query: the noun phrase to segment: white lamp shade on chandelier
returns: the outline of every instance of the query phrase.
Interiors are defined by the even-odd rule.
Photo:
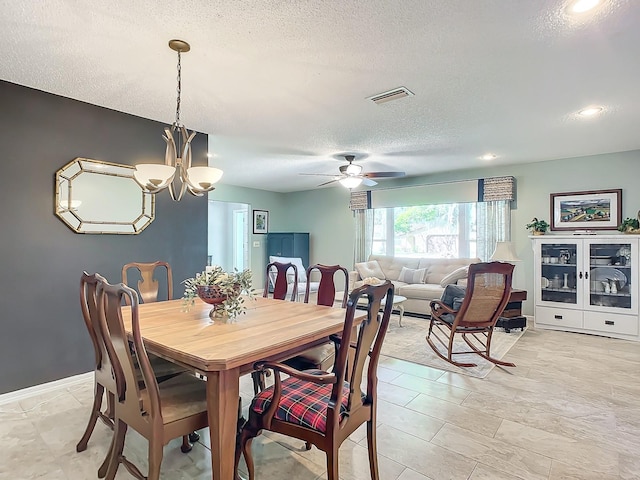
[[[490,260],[495,261],[499,261],[509,263],[519,262],[520,260],[516,254],[514,246],[512,242],[508,241],[504,241],[500,242],[496,242],[496,247],[490,259]]]
[[[222,170],[213,167],[203,166],[192,167],[191,142],[195,136],[196,132],[189,132],[180,122],[181,68],[180,56],[182,52],[188,52],[190,48],[189,44],[181,40],[172,40],[168,43],[170,48],[178,53],[178,78],[176,116],[175,121],[170,128],[166,126],[164,138],[166,142],[165,164],[138,164],[134,173],[134,178],[145,192],[156,193],[168,187],[172,200],[180,201],[186,191],[195,196],[201,196],[205,193],[214,189],[214,184],[220,180],[223,174]]]

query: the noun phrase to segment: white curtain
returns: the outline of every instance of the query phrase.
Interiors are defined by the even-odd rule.
[[[496,242],[501,241],[510,241],[511,223],[511,203],[508,199],[499,201],[483,202],[477,202],[477,256],[484,261],[488,261],[495,249]]]
[[[354,211],[356,228],[356,233],[354,253],[354,264],[367,261],[372,250],[373,239],[374,211],[373,209],[362,209]]]

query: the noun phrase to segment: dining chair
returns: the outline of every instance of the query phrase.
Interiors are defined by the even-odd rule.
[[[102,420],[110,429],[114,430],[114,404],[117,387],[113,371],[120,369],[118,364],[112,364],[102,337],[102,329],[99,321],[97,299],[97,284],[107,281],[99,273],[89,274],[85,271],[81,276],[80,287],[80,300],[82,315],[94,348],[94,398],[88,423],[81,439],[76,446],[76,451],[81,452],[87,449],[88,442],[93,432],[98,419]],[[150,356],[151,365],[158,382],[166,381],[186,371],[175,364],[155,356]],[[190,436],[184,436],[181,450],[186,453],[192,449],[191,442],[198,440]],[[99,470],[100,476],[105,477],[108,455]],[[104,394],[106,393],[107,405],[105,412],[101,411]],[[142,380],[141,373],[136,362],[136,375],[138,382]]]
[[[291,263],[271,262],[266,266],[266,277],[264,286],[263,297],[268,299],[269,293],[269,286],[273,286],[272,299],[285,300],[290,291],[290,301],[296,301],[298,292],[298,270],[295,264]],[[293,282],[292,287],[289,287],[288,275],[291,268],[292,270]]]
[[[135,291],[123,284],[111,285],[105,281],[99,281],[96,290],[99,324],[102,334],[99,338],[111,363],[115,383],[114,420],[115,432],[111,444],[106,475],[107,480],[113,480],[120,464],[124,465],[128,472],[138,479],[159,480],[164,447],[171,439],[187,435],[191,432],[208,426],[206,394],[206,384],[187,372],[160,383],[157,380],[143,342],[139,324],[138,297]],[[123,455],[126,432],[130,426],[148,441],[148,473],[145,477],[135,464]],[[131,306],[131,327],[133,339],[133,349],[129,343],[122,316],[122,304],[125,296]],[[139,364],[142,380],[138,380],[135,364]]]
[[[255,470],[251,450],[251,441],[265,429],[309,442],[326,453],[328,480],[339,480],[338,451],[341,444],[363,423],[367,423],[367,438],[370,473],[373,480],[379,480],[377,460],[376,432],[377,384],[377,367],[382,345],[389,323],[392,308],[394,287],[389,280],[380,285],[365,285],[355,290],[349,295],[343,329],[340,335],[331,337],[339,346],[332,373],[316,370],[299,371],[284,364],[264,361],[255,363],[254,368],[263,371],[268,369],[274,371],[274,385],[265,389],[255,396],[249,408],[249,417],[240,434],[239,444],[241,448],[236,450],[236,474],[241,454],[245,457],[250,480],[255,480]],[[354,318],[358,301],[362,297],[368,298],[366,319],[354,330]],[[385,302],[383,313],[379,313],[383,298]],[[280,374],[286,374],[288,378],[282,379]],[[363,375],[366,375],[363,392]]]
[[[269,285],[273,286],[272,299],[285,300],[289,291],[291,292],[289,301],[297,301],[298,271],[296,265],[292,263],[270,262],[266,268],[266,277],[264,286],[263,297],[268,299],[269,295]],[[269,376],[271,372],[261,372],[253,371],[251,375],[253,383],[254,395],[265,388],[265,376]],[[290,268],[292,269],[293,283],[293,287],[289,287],[288,277]]]
[[[342,283],[344,287],[340,307],[345,308],[347,304],[348,296],[348,281],[349,273],[347,269],[339,265],[328,266],[326,265],[317,264],[308,268],[306,272],[307,278],[310,279],[312,274],[316,271],[320,273],[320,280],[316,295],[316,305],[333,306],[336,301],[336,276],[342,279]],[[288,365],[299,370],[314,369],[326,370],[333,365],[335,356],[335,344],[327,339],[327,343],[312,348],[305,351],[294,357],[283,362]],[[309,303],[311,299],[311,293],[310,282],[307,282],[304,299],[304,303]]]
[[[462,299],[454,298],[450,301],[443,300],[435,300],[430,303],[431,317],[426,341],[438,356],[444,360],[459,367],[474,367],[478,365],[467,361],[453,361],[453,355],[476,354],[495,364],[512,367],[516,365],[493,358],[490,353],[492,335],[497,321],[504,310],[510,298],[514,265],[500,262],[491,262],[487,263],[476,263],[469,266],[467,285]],[[454,339],[458,333],[471,350],[461,350],[456,347],[454,352]]]
[[[140,278],[135,286],[142,303],[156,302],[159,298],[160,283],[154,275],[163,268],[166,273],[167,300],[173,299],[173,290],[172,271],[170,265],[164,261],[156,261],[150,263],[132,262],[125,264],[122,269],[122,282],[126,285],[132,286],[129,278],[130,270],[138,271]]]

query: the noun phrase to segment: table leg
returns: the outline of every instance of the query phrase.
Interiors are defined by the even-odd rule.
[[[397,306],[399,313],[399,327],[402,327],[402,321],[405,309],[403,303],[401,303],[397,305]]]
[[[213,480],[234,480],[235,451],[238,414],[239,382],[239,368],[207,373],[207,402],[211,448],[212,476]]]

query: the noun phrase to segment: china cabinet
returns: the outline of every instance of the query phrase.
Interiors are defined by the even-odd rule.
[[[640,292],[638,285],[639,239],[634,235],[547,235],[531,237],[534,249],[535,297],[535,322],[537,327],[595,334],[634,340],[639,340],[638,296]]]

